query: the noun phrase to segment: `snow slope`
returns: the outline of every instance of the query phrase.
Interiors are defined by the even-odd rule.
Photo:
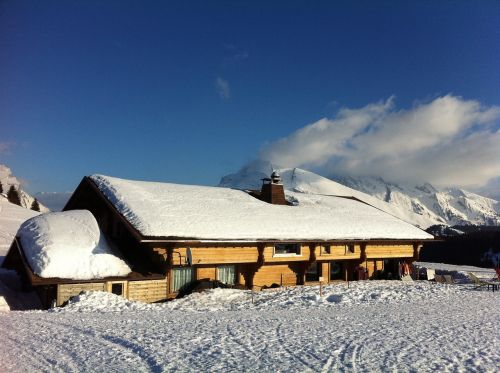
[[[106,239],[100,230],[97,222],[92,214],[86,210],[73,210],[69,211],[40,214],[24,222],[19,229],[18,234],[26,258],[33,272],[42,277],[49,278],[55,277],[84,280],[116,276],[126,276],[131,270],[125,262],[113,253]]]
[[[24,208],[18,206],[9,202],[6,197],[0,194],[0,266],[3,261],[3,259],[11,245],[14,238],[21,224],[26,220],[39,214],[38,212]]]
[[[21,207],[25,208],[30,209],[33,202],[35,198],[26,192],[20,187],[21,183],[12,173],[10,168],[0,163],[0,181],[2,184],[3,190],[6,195],[11,185],[15,185],[16,189],[20,191],[20,195]],[[47,212],[50,210],[40,202],[39,204],[41,212]]]
[[[428,183],[415,186],[388,182],[380,178],[368,177],[360,178],[344,177],[334,179],[345,185],[373,196],[388,203],[400,206],[436,221],[450,225],[465,225],[469,224],[480,225],[500,225],[500,202],[459,188],[446,188],[440,190]]]
[[[291,169],[274,167],[267,161],[255,161],[245,166],[237,173],[224,176],[220,182],[220,186],[242,189],[261,189],[261,178],[268,177],[274,168],[280,172],[287,192],[292,191],[309,194],[352,196],[414,225],[424,228],[437,224],[445,224],[449,225],[464,224],[500,225],[500,202],[462,190],[454,189],[439,191],[429,184],[424,185],[406,189],[396,184],[386,182],[379,178],[338,178],[334,181],[308,171],[297,168]]]
[[[199,371],[210,372],[257,371],[272,372],[333,371],[363,372],[412,371],[424,372],[447,371],[497,371],[500,360],[498,351],[500,315],[497,311],[498,293],[471,290],[468,286],[445,286],[423,282],[408,284],[396,281],[365,281],[324,287],[324,296],[320,298],[318,287],[296,287],[273,292],[269,291],[254,294],[254,304],[250,291],[217,289],[164,304],[152,305],[130,302],[111,294],[101,293],[84,293],[66,308],[50,312],[12,312],[0,314],[0,368],[2,372],[51,371]]]
[[[289,196],[299,203],[294,206],[273,205],[259,200],[242,191],[228,188],[185,185],[127,180],[101,175],[92,175],[91,179],[123,216],[144,236],[165,237],[178,237],[188,239],[217,240],[236,240],[291,239],[295,240],[362,239],[433,239],[431,235],[405,222],[368,205],[350,199],[309,194],[289,192]]]

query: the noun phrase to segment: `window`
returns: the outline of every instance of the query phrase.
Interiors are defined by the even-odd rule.
[[[345,280],[345,273],[344,264],[341,262],[332,262],[334,261],[330,262],[330,280]]]
[[[274,249],[274,256],[300,256],[301,254],[301,248],[299,244],[275,244]]]
[[[111,286],[111,293],[119,296],[123,295],[123,284],[121,283],[112,283]]]
[[[348,244],[350,245],[346,245],[346,254],[351,254],[355,252],[355,248],[354,244]]]
[[[331,246],[329,245],[324,245],[326,246],[321,246],[321,255],[327,255],[331,254]]]
[[[320,264],[315,262],[310,265],[306,272],[306,281],[319,281],[320,273]]]
[[[230,285],[234,285],[235,283],[236,274],[235,267],[234,265],[225,265],[223,266],[218,266],[217,269],[217,280],[224,284]]]
[[[172,291],[175,292],[179,291],[180,289],[189,283],[192,282],[193,278],[193,271],[192,267],[179,267],[181,268],[176,268],[172,269]]]

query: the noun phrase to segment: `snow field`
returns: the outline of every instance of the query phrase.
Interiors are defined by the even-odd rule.
[[[11,312],[0,315],[0,372],[37,371],[104,371],[111,372],[134,371],[281,371],[339,371],[354,372],[377,371],[498,371],[500,357],[497,350],[499,339],[498,293],[471,290],[467,285],[445,286],[423,282],[408,284],[395,281],[367,281],[354,283],[324,286],[325,295],[320,299],[318,287],[300,287],[256,293],[253,306],[250,291],[216,289],[163,304],[149,305],[127,301],[111,294],[101,293],[86,293],[67,307],[49,312]],[[100,308],[103,302],[107,308]]]

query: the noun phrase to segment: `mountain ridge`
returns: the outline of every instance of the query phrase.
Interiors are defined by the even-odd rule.
[[[21,184],[17,177],[13,175],[11,169],[5,165],[0,164],[0,181],[2,184],[4,193],[6,194],[11,185],[14,185],[19,192],[20,201],[23,208],[30,209],[32,204],[36,197],[34,197],[22,189]],[[39,201],[40,212],[46,212],[50,211],[46,206]]]
[[[447,188],[441,190],[426,182],[416,186],[410,186],[389,182],[380,177],[362,178],[333,176],[329,178],[298,168],[285,168],[273,165],[266,161],[258,160],[243,166],[238,172],[222,177],[219,186],[230,187],[240,189],[260,189],[262,178],[268,177],[273,170],[280,172],[286,190],[296,192],[329,195],[338,195],[356,198],[403,220],[420,227],[425,228],[439,224],[452,226],[457,224],[464,225],[500,225],[500,203],[493,199],[486,197],[458,188]]]

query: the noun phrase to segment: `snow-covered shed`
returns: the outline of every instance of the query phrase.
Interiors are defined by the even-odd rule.
[[[63,214],[78,210],[89,210],[97,222],[93,229],[92,242],[100,245],[98,237],[105,237],[108,246],[132,268],[131,276],[137,267],[147,267],[144,281],[155,279],[163,282],[161,288],[156,287],[151,301],[175,297],[183,287],[196,281],[208,280],[250,288],[268,286],[275,284],[290,285],[358,279],[364,276],[390,278],[396,275],[400,261],[411,262],[417,259],[422,242],[434,238],[422,230],[354,198],[284,191],[279,175],[273,174],[271,178],[265,179],[261,190],[246,191],[228,188],[127,180],[95,174],[84,178],[66,205]],[[53,229],[62,231],[61,246],[72,247],[72,234],[68,227],[58,224]],[[79,270],[68,267],[65,278],[83,284],[75,277]],[[25,257],[30,251],[30,244],[21,239]],[[92,265],[90,260],[85,273],[93,278],[101,276],[92,274]],[[131,298],[131,281],[121,295]],[[27,264],[35,272],[36,263]],[[41,280],[44,273],[33,273]],[[142,289],[149,291],[145,282]],[[161,280],[154,278],[159,273]]]
[[[25,221],[19,229],[4,262],[5,267],[17,270],[24,276],[24,280],[38,292],[42,303],[46,308],[53,304],[61,305],[72,296],[77,295],[84,290],[96,290],[109,291],[122,295],[125,289],[137,300],[147,300],[139,294],[134,294],[134,288],[148,281],[165,283],[163,275],[140,271],[133,271],[123,258],[121,252],[107,240],[94,217],[88,210],[71,210],[71,211],[48,213],[38,215]]]

